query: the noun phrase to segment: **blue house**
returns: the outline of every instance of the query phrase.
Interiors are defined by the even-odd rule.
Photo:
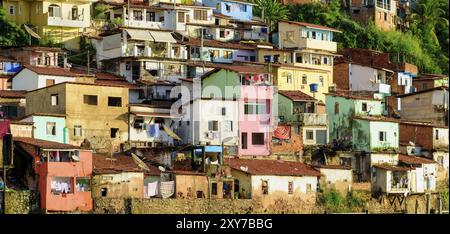
[[[36,113],[26,116],[21,119],[21,122],[33,122],[33,138],[62,143],[68,143],[68,129],[66,125],[65,115],[45,113]]]
[[[229,16],[237,20],[248,21],[252,19],[253,17],[252,10],[253,4],[249,2],[246,2],[242,0],[203,0],[203,5],[210,7],[215,7],[215,8],[214,12]]]

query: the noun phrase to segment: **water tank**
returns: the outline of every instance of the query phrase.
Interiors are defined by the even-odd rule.
[[[318,84],[317,83],[313,83],[309,85],[310,87],[310,92],[314,93],[318,91]]]

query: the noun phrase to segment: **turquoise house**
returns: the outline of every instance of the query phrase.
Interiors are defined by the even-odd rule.
[[[399,124],[394,119],[379,117],[359,116],[361,117],[354,117],[353,130],[353,136],[352,141],[353,149],[357,151],[374,152],[393,152],[398,151],[399,145]]]
[[[359,122],[353,121],[353,117],[364,116],[380,117],[383,115],[384,105],[380,99],[370,98],[371,97],[354,96],[335,94],[326,94],[326,111],[328,119],[328,126],[329,138],[332,142],[333,139],[343,139],[351,141],[353,138],[353,130]]]
[[[33,122],[33,134],[34,138],[39,139],[67,144],[69,139],[68,136],[68,129],[66,126],[65,115],[53,114],[48,114],[36,113],[24,117],[21,121],[24,122]]]

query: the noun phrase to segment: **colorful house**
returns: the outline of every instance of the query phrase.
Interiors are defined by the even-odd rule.
[[[352,1],[348,7],[350,11],[351,17],[354,20],[356,20],[364,24],[368,24],[369,22],[373,22],[376,27],[383,30],[396,30],[397,26],[398,17],[397,16],[397,1],[393,0],[370,0],[366,1]]]
[[[92,155],[91,150],[84,150],[72,145],[64,144],[31,138],[24,138],[14,137],[15,153],[15,165],[21,165],[14,168],[18,175],[22,175],[28,189],[39,192],[40,204],[41,209],[47,211],[90,211],[93,207],[93,203],[91,195]]]
[[[128,109],[127,105],[129,92],[127,88],[122,86],[101,84],[85,83],[76,83],[64,82],[28,92],[26,96],[26,114],[30,114],[42,112],[62,115],[66,115],[66,127],[68,128],[69,136],[68,142],[75,145],[79,145],[83,142],[100,151],[115,151],[119,150],[119,145],[128,139]]]
[[[34,113],[23,117],[20,121],[26,123],[32,123],[33,127],[33,138],[49,141],[51,141],[68,144],[69,140],[69,134],[68,129],[66,126],[65,115],[57,114]]]
[[[300,199],[308,204],[315,204],[316,194],[318,187],[318,179],[321,175],[319,171],[305,164],[298,162],[272,160],[228,159],[224,161],[232,168],[231,173],[235,179],[235,193],[239,193],[239,198],[253,199],[257,198],[261,198],[263,206],[266,206],[274,203],[277,199],[290,198],[295,198]]]
[[[232,17],[234,19],[245,21],[247,21],[252,20],[253,16],[252,9],[254,4],[246,1],[240,0],[202,0],[203,5],[216,8],[214,10],[215,13],[219,13],[228,16]]]
[[[80,0],[67,2],[60,0],[30,1],[20,0],[18,1],[3,1],[3,7],[7,13],[8,19],[19,25],[26,24],[33,25],[29,27],[42,38],[47,38],[59,43],[63,43],[66,48],[72,50],[79,50],[79,39],[82,33],[86,31],[90,26],[91,18],[90,9],[91,3],[87,0]]]
[[[21,47],[1,48],[0,55],[10,57],[17,61],[23,66],[27,65],[36,66],[51,66],[53,67],[58,66],[60,56],[63,52],[62,48],[54,47],[27,46]],[[19,69],[14,72],[19,72],[20,68]]]
[[[352,141],[353,149],[359,151],[372,152],[389,151],[394,152],[399,150],[399,126],[398,121],[392,119],[380,117],[368,116],[357,116],[353,118],[353,123],[352,127],[353,133]]]

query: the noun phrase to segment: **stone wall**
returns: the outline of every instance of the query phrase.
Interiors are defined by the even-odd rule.
[[[5,214],[29,214],[30,212],[30,192],[28,191],[22,191],[9,190],[5,191]]]
[[[100,198],[94,198],[94,206],[93,213],[100,214],[126,214],[130,213],[130,200],[132,199],[112,198],[104,198],[98,197]]]
[[[224,199],[217,200],[201,199],[131,199],[131,213],[134,214],[244,214],[251,213],[252,209],[252,200],[248,199],[238,199],[234,200]]]

